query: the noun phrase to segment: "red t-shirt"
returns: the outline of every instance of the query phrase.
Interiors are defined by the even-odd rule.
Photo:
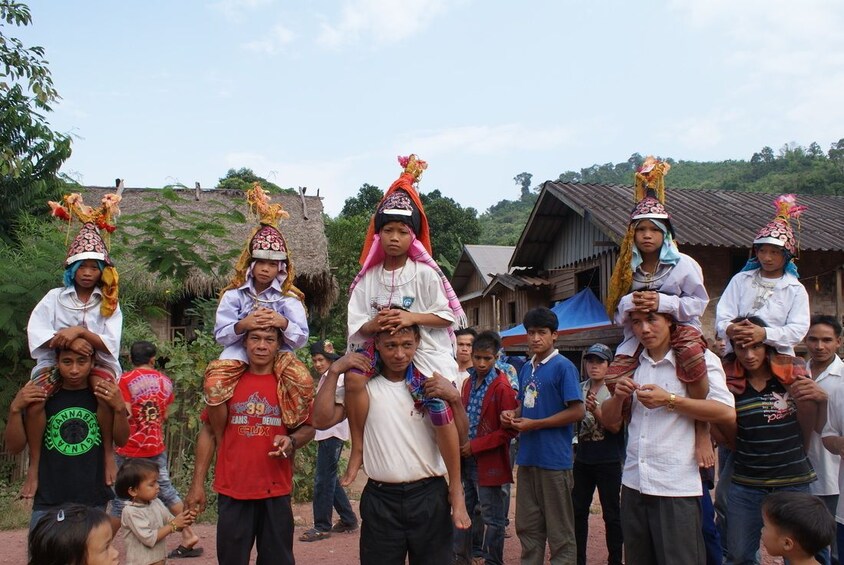
[[[174,401],[172,381],[165,375],[153,369],[147,368],[137,368],[122,375],[119,381],[119,385],[124,401],[131,404],[130,427],[130,436],[125,446],[116,448],[116,452],[122,456],[140,458],[157,456],[165,450],[163,427],[167,412],[167,407]]]
[[[228,419],[221,445],[218,445],[215,472],[214,491],[239,500],[250,500],[289,495],[292,489],[292,461],[284,457],[270,457],[268,453],[275,450],[273,440],[276,435],[287,435],[288,431],[282,422],[278,400],[275,376],[245,373],[240,379],[228,404]]]

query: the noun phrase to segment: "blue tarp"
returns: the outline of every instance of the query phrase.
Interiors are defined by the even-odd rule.
[[[589,288],[585,288],[565,301],[559,303],[551,309],[557,316],[559,321],[558,332],[572,333],[576,331],[609,325],[612,323],[606,313],[604,306]],[[501,332],[501,337],[508,337],[526,335],[526,331],[523,325],[519,325],[510,329]]]

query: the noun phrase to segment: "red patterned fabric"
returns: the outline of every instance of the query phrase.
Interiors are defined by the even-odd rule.
[[[785,386],[790,386],[798,377],[808,377],[809,375],[805,362],[802,358],[777,353],[768,355],[769,366],[773,375]],[[745,370],[734,354],[730,354],[723,360],[722,364],[726,374],[728,390],[736,394],[742,394],[746,388],[746,377]]]
[[[307,367],[291,352],[278,352],[272,369],[277,380],[277,393],[283,424],[289,428],[295,428],[305,422],[309,415],[314,394],[314,381]],[[249,365],[240,361],[219,359],[209,362],[205,372],[204,388],[206,405],[215,406],[230,400],[240,379]]]
[[[55,394],[61,387],[61,379],[57,367],[53,366],[49,366],[41,370],[38,374],[34,375],[31,379],[33,381],[44,389],[48,396]],[[97,377],[110,382],[116,382],[116,376],[111,370],[104,366],[95,364],[92,368],[89,378],[89,387],[91,377]]]

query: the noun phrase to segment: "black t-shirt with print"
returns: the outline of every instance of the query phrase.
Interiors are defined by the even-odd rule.
[[[92,506],[103,506],[113,497],[105,482],[103,439],[96,415],[98,401],[89,388],[78,390],[61,389],[48,399],[45,406],[47,423],[42,443],[38,486],[34,502],[34,509],[40,510],[71,502]]]
[[[756,391],[748,382],[744,393],[736,395],[737,433],[733,482],[747,486],[771,488],[806,484],[816,480],[816,475],[806,454],[798,421],[796,404],[784,387],[776,378],[770,378],[762,391]]]

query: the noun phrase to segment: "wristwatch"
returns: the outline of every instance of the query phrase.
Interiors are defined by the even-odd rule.
[[[672,412],[675,410],[675,406],[676,396],[673,392],[669,394],[669,399],[667,405],[667,410]]]

